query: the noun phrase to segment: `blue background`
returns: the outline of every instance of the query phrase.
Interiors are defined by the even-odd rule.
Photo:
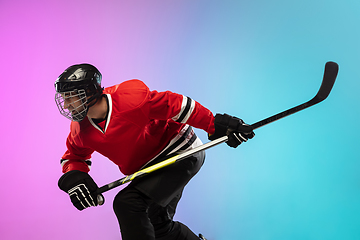
[[[0,37],[2,95],[0,95],[2,136],[0,148],[1,156],[0,180],[2,184],[0,212],[0,239],[119,239],[119,232],[111,201],[117,190],[106,192],[106,205],[80,212],[73,208],[67,196],[57,188],[57,181],[61,174],[59,160],[65,150],[65,139],[69,130],[69,122],[59,114],[54,102],[54,81],[64,69],[75,63],[88,62],[97,66],[103,74],[103,86],[110,86],[132,78],[142,79],[152,90],[169,90],[189,96],[216,113],[226,113],[240,117],[250,124],[309,100],[316,94],[321,82],[325,63],[333,60],[340,65],[339,75],[330,96],[320,104],[257,130],[255,138],[234,150],[223,144],[207,150],[206,164],[187,187],[175,218],[184,222],[196,233],[201,232],[210,240],[243,239],[249,240],[360,239],[359,207],[360,189],[358,140],[360,112],[358,105],[359,100],[360,4],[358,0],[331,1],[319,0],[287,1],[283,0],[223,1],[198,0],[170,1],[160,0],[110,1],[80,0],[44,1],[1,0],[0,5]],[[100,186],[122,177],[115,165],[98,154],[94,154],[91,174]],[[207,142],[206,133],[197,131],[203,142]]]

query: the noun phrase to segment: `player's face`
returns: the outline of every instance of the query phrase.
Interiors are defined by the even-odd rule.
[[[67,118],[71,120],[79,122],[83,120],[87,114],[87,98],[86,93],[84,89],[80,89],[80,90],[64,92],[60,93],[57,92],[55,95],[55,100],[58,108],[61,114]]]
[[[67,109],[73,114],[75,114],[84,110],[85,108],[83,102],[75,92],[65,92],[67,93],[63,93],[62,96],[64,100],[63,104],[64,104],[63,108],[66,109]]]

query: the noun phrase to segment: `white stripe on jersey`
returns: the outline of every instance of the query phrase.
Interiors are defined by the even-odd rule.
[[[171,119],[173,120],[182,123],[186,123],[189,118],[194,110],[195,108],[195,101],[188,97],[184,96],[183,97],[180,112],[175,116]]]
[[[91,169],[91,165],[92,163],[90,159],[86,159],[88,160],[81,160],[84,161],[86,163],[90,171]],[[60,163],[61,165],[61,167],[63,167],[65,163],[69,161],[68,159],[61,159]]]
[[[90,123],[91,123],[93,127],[100,131],[100,132],[104,134],[106,131],[109,125],[111,117],[112,111],[112,99],[110,94],[105,94],[105,98],[106,96],[108,100],[108,111],[107,118],[105,124],[104,130],[101,129],[98,125],[94,123],[92,119],[89,116],[88,119]]]

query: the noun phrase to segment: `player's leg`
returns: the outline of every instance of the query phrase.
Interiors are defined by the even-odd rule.
[[[200,169],[204,161],[205,152],[200,152],[180,162],[162,169],[155,173],[141,178],[137,181],[134,181],[125,188],[115,197],[114,204],[114,210],[120,225],[123,240],[138,239],[155,239],[155,234],[162,237],[161,239],[177,239],[173,237],[169,238],[170,235],[178,236],[178,239],[199,239],[184,225],[177,222],[173,222],[172,218],[184,187],[189,181]],[[155,225],[149,219],[149,211],[153,220],[157,218],[163,220],[159,221],[154,221]],[[166,212],[168,213],[168,217],[163,217]],[[159,206],[157,212],[155,206]]]
[[[173,221],[173,218],[175,214],[177,205],[181,197],[184,187],[199,170],[204,163],[205,153],[203,152],[199,152],[182,161],[171,166],[167,169],[164,169],[159,178],[153,179],[153,181],[148,181],[151,179],[145,179],[149,183],[156,184],[158,187],[148,191],[148,195],[155,201],[149,206],[148,213],[149,217],[154,227],[156,239],[161,240],[168,240],[172,239],[183,240],[198,240],[199,238],[185,225],[179,222]],[[136,187],[141,190],[141,184]],[[173,198],[169,198],[170,195]]]
[[[149,240],[155,240],[155,234],[153,226],[150,221],[148,216],[147,211],[152,200],[146,196],[142,193],[136,189],[132,187],[126,187],[116,195],[113,203],[113,207],[114,211],[119,223],[121,234],[123,240],[134,240],[138,239]]]
[[[199,237],[192,232],[188,227],[181,223],[173,220],[177,205],[181,197],[181,193],[179,193],[167,206],[163,207],[153,202],[149,207],[148,212],[149,217],[154,229],[156,240],[174,240],[172,239],[181,240],[199,240]]]

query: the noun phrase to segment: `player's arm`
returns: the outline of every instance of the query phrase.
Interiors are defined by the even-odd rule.
[[[236,147],[254,136],[254,132],[249,127],[242,119],[225,114],[218,114],[214,117],[213,113],[208,109],[196,101],[186,96],[170,92],[159,92],[153,91],[151,95],[152,97],[152,112],[158,115],[163,114],[157,117],[166,117],[178,122],[185,123],[197,128],[205,130],[209,135],[209,139],[212,140],[223,136],[228,135],[229,139],[226,143],[232,147]]]
[[[82,210],[91,206],[97,206],[98,204],[97,196],[96,192],[98,188],[97,184],[94,181],[88,173],[90,169],[91,163],[90,159],[93,151],[92,149],[86,148],[81,146],[77,143],[76,138],[69,134],[67,141],[67,151],[63,156],[61,162],[63,174],[58,182],[58,187],[69,195],[72,203],[78,210]]]
[[[176,122],[188,124],[192,126],[197,128],[202,129],[211,134],[215,132],[213,121],[214,121],[214,117],[211,111],[206,108],[199,103],[189,97],[179,94],[168,91],[164,92],[151,91],[148,103],[149,113],[150,118],[157,119],[162,119],[164,120],[171,119]]]

